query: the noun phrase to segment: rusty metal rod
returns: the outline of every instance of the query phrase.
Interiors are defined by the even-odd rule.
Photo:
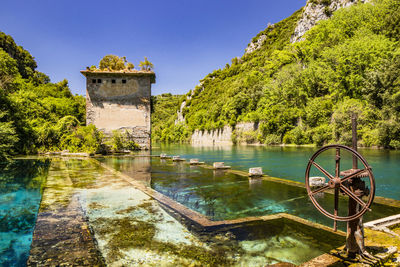
[[[356,152],[357,150],[357,115],[353,113],[352,116],[352,147]],[[353,154],[353,167],[352,167],[354,170],[358,168],[358,164],[356,155]]]

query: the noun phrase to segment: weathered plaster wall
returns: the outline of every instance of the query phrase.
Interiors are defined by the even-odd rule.
[[[148,75],[116,73],[86,73],[87,81],[86,107],[87,113],[87,124],[93,124],[98,128],[107,134],[111,134],[113,130],[127,130],[131,132],[136,142],[143,148],[150,148],[151,123],[150,118],[150,101],[152,77]]]

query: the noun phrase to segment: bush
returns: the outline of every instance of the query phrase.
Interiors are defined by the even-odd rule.
[[[303,127],[299,126],[297,126],[285,134],[283,138],[283,143],[286,144],[295,144],[297,145],[306,144],[310,142],[309,135],[304,131]]]
[[[378,125],[378,131],[379,145],[385,148],[395,147],[391,145],[392,141],[398,139],[400,135],[400,123],[394,120],[390,120],[386,121],[381,121]],[[392,144],[396,144],[396,141],[395,143]]]
[[[138,144],[134,141],[132,134],[127,131],[126,129],[124,133],[122,133],[118,130],[114,130],[112,133],[111,142],[111,146],[114,151],[116,151],[131,150],[129,151],[137,150],[140,148]]]
[[[366,147],[377,146],[379,145],[379,130],[377,129],[372,129],[374,130],[368,129],[362,134],[362,137],[361,144]]]
[[[265,137],[265,139],[264,144],[269,145],[276,145],[281,144],[281,137],[279,135],[275,134],[270,134]]]
[[[71,134],[63,136],[61,142],[61,148],[68,150],[71,152],[80,152],[95,153],[99,153],[104,151],[103,138],[104,140],[104,134],[100,131],[93,125],[86,126],[81,126],[74,130]]]
[[[318,146],[322,146],[328,143],[332,140],[332,129],[329,124],[324,124],[322,125],[317,127],[311,131],[312,133],[312,142]]]
[[[37,137],[37,142],[39,151],[54,151],[61,150],[60,141],[64,138],[72,134],[73,131],[78,127],[79,123],[78,119],[76,117],[68,115],[60,119],[55,125],[51,122],[41,123],[37,123],[41,126],[35,128],[36,133]]]
[[[390,144],[389,144],[391,148],[398,149],[396,150],[400,149],[400,141],[396,140],[391,140]]]
[[[244,131],[239,133],[239,141],[240,143],[253,144],[257,142],[257,132],[255,131]]]

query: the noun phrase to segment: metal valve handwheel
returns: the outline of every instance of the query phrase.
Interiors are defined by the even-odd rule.
[[[351,221],[360,217],[369,209],[373,201],[375,193],[375,182],[371,167],[370,167],[365,159],[355,150],[346,146],[340,145],[328,145],[316,151],[309,161],[306,169],[305,178],[306,188],[309,196],[312,202],[318,210],[326,216],[336,221]],[[341,192],[359,204],[359,207],[354,214],[347,216],[338,216],[339,196],[339,192]],[[318,164],[316,160],[320,154],[328,150],[336,150],[335,165],[335,174],[331,174]],[[315,197],[317,194],[329,190],[334,190],[334,210],[332,214],[326,210],[320,205]],[[351,153],[357,167],[357,161],[362,163],[363,167],[359,169],[355,168],[345,171],[340,170],[340,151],[343,150]],[[316,189],[312,188],[310,185],[310,170],[312,165],[328,178],[328,183]],[[370,190],[363,190],[370,192],[366,193],[361,190],[357,190],[357,186],[354,181],[369,177]],[[366,202],[362,200],[362,195],[368,195],[368,198]]]

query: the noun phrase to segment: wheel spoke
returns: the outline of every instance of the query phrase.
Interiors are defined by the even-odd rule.
[[[333,176],[329,173],[327,171],[314,161],[312,161],[312,164],[324,174],[331,180],[333,179]]]
[[[349,175],[344,177],[341,179],[341,183],[342,183],[350,179],[355,177],[361,173],[367,170],[365,169],[361,169]]]
[[[327,184],[326,186],[324,186],[316,190],[311,192],[310,195],[314,195],[318,193],[322,192],[330,188],[329,187]]]
[[[348,196],[352,198],[364,208],[366,207],[366,203],[365,203],[350,190],[346,187],[342,185],[340,185],[340,187]],[[370,211],[372,209],[366,208]]]

